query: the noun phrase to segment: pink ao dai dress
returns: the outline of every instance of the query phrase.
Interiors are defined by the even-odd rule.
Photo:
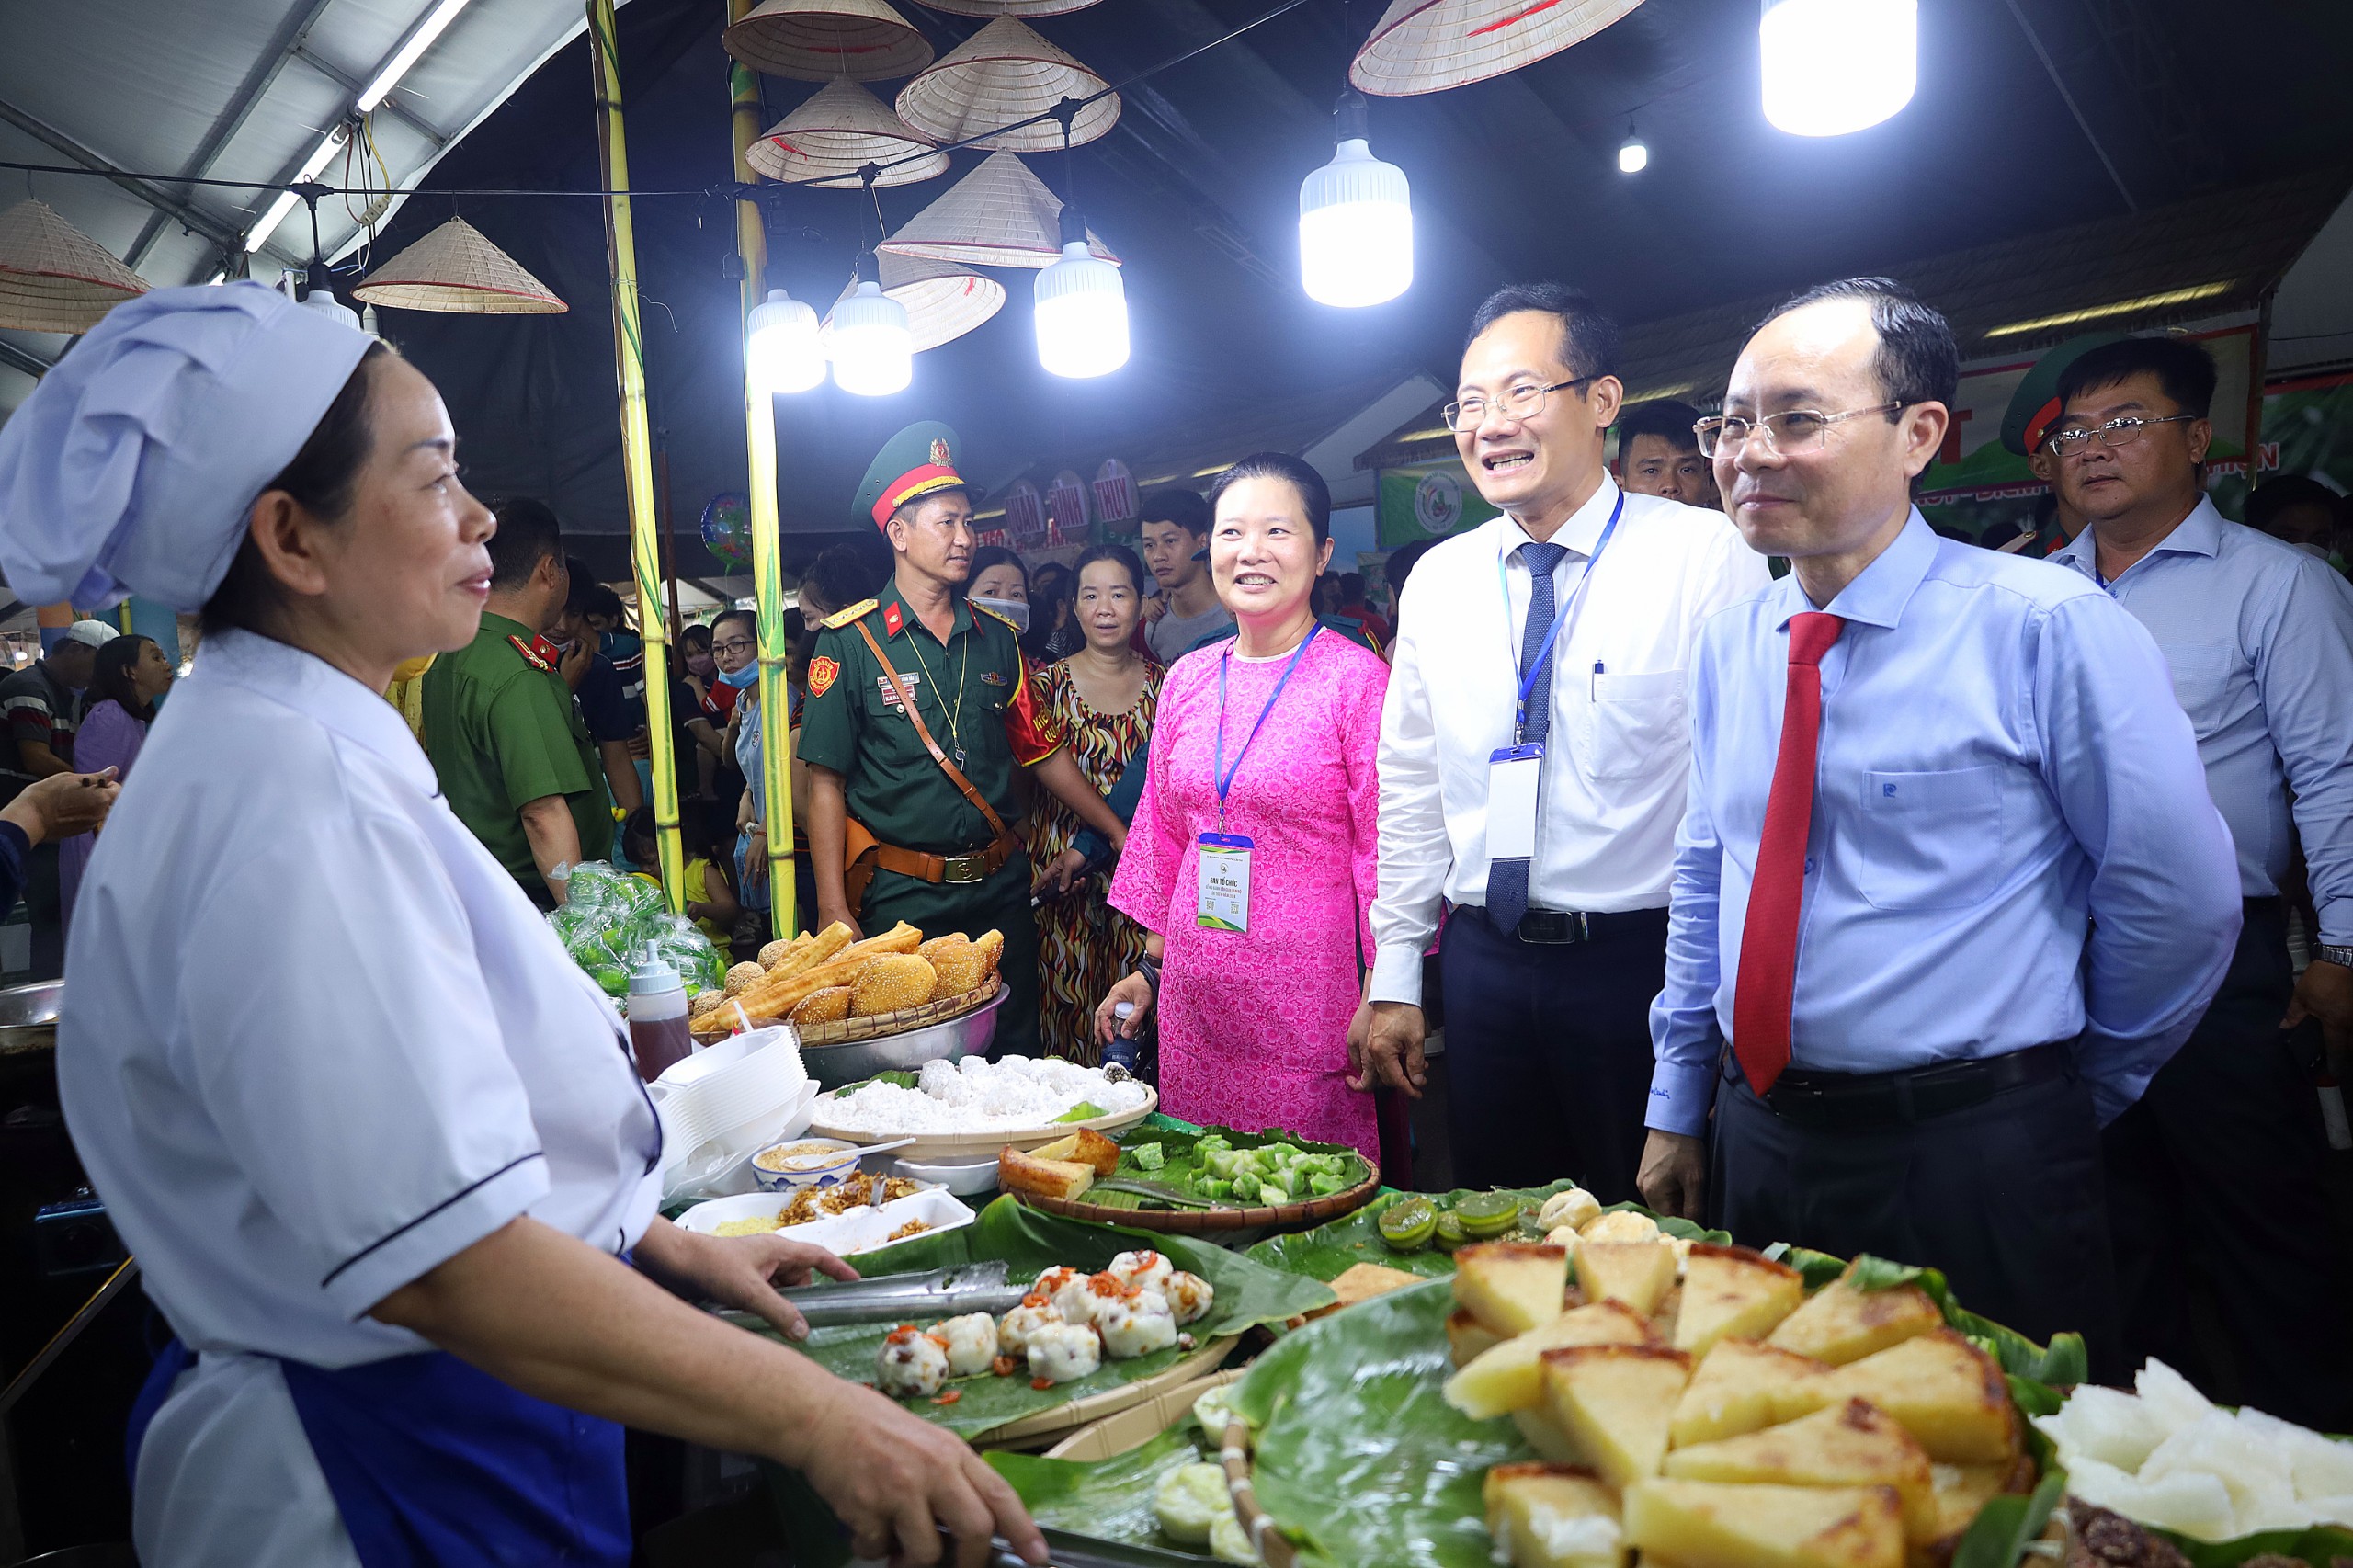
[[[1111,889],[1109,903],[1165,939],[1158,1016],[1162,1108],[1174,1117],[1254,1131],[1280,1127],[1310,1140],[1353,1146],[1377,1165],[1380,1145],[1373,1097],[1347,1088],[1347,1031],[1360,997],[1359,956],[1374,951],[1366,918],[1375,894],[1377,862],[1377,741],[1389,666],[1375,654],[1327,628],[1314,638],[1233,777],[1222,830],[1213,767],[1220,716],[1219,676],[1225,666],[1224,757],[1231,769],[1290,659],[1230,659],[1232,641],[1183,656],[1165,676],[1150,746],[1148,778]],[[1249,928],[1241,934],[1198,926],[1199,835],[1221,831],[1252,838]]]

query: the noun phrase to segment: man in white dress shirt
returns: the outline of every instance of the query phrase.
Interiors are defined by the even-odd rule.
[[[1415,1095],[1423,1077],[1422,960],[1445,903],[1454,907],[1442,941],[1452,1156],[1462,1186],[1529,1185],[1574,1175],[1607,1202],[1633,1199],[1652,1065],[1646,1011],[1664,972],[1673,837],[1685,801],[1688,754],[1683,676],[1698,626],[1711,613],[1763,589],[1768,571],[1721,514],[1619,490],[1604,466],[1604,436],[1620,409],[1617,327],[1581,293],[1554,283],[1500,290],[1475,312],[1448,421],[1465,468],[1500,517],[1435,546],[1417,565],[1403,601],[1381,733],[1380,892],[1370,917],[1378,952],[1350,1044],[1358,1074]]]

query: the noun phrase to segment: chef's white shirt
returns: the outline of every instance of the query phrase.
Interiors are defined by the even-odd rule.
[[[1556,642],[1529,900],[1532,908],[1608,914],[1666,905],[1675,835],[1685,803],[1689,753],[1684,679],[1699,625],[1714,611],[1763,591],[1770,573],[1722,513],[1631,493],[1574,620]],[[1380,889],[1369,917],[1378,949],[1368,994],[1374,1001],[1420,1002],[1422,957],[1435,931],[1441,902],[1484,905],[1488,873],[1485,820],[1491,754],[1512,744],[1519,653],[1533,584],[1518,549],[1531,537],[1507,514],[1437,545],[1417,562],[1402,597],[1380,740]],[[1552,536],[1569,551],[1554,572],[1556,607],[1569,605],[1621,493],[1606,474],[1595,494]]]
[[[158,719],[88,867],[70,937],[58,1053],[62,1099],[78,1152],[158,1307],[199,1360],[151,1427],[136,1482],[135,1530],[146,1562],[295,1562],[341,1534],[274,1365],[255,1354],[340,1368],[429,1348],[422,1338],[364,1315],[382,1298],[525,1213],[615,1255],[634,1244],[657,1209],[660,1132],[610,1003],[575,965],[515,882],[446,807],[427,760],[396,709],[316,657],[257,635],[213,635]],[[248,1474],[290,1474],[281,1502],[205,1494],[243,1465]]]

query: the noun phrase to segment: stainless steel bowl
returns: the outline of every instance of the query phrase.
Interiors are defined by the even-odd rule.
[[[822,1090],[832,1090],[891,1071],[914,1071],[929,1062],[984,1054],[994,1040],[997,1012],[1008,994],[1001,984],[995,994],[975,1010],[932,1025],[878,1039],[801,1047],[803,1062]]]
[[[51,980],[0,990],[0,1053],[53,1047],[63,983]]]

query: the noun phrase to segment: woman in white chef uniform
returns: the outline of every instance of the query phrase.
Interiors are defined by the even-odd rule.
[[[19,597],[96,608],[133,593],[205,616],[204,646],[159,722],[90,864],[72,936],[59,1055],[64,1106],[78,1150],[175,1334],[131,1426],[136,1546],[148,1567],[628,1562],[620,1422],[799,1467],[847,1524],[860,1553],[933,1562],[948,1528],[961,1562],[982,1562],[993,1533],[1040,1563],[1045,1547],[1011,1492],[961,1440],[678,1298],[717,1300],[803,1332],[773,1282],[849,1270],[828,1254],[773,1237],[717,1240],[684,1233],[655,1215],[661,1135],[608,1002],[573,964],[514,881],[450,812],[401,715],[380,696],[399,662],[470,642],[488,591],[490,515],[457,481],[449,419],[428,381],[369,337],[257,284],[158,290],[116,307],[0,429],[0,567]]]

